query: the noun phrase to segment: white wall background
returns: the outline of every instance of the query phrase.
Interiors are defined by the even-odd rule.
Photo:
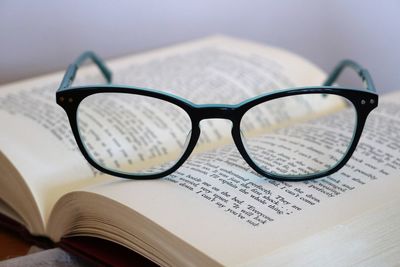
[[[113,57],[217,33],[221,33],[253,40],[289,49],[313,61],[328,71],[342,58],[351,58],[357,60],[369,69],[381,93],[400,89],[400,1],[393,0],[359,1],[321,1],[315,0],[303,1],[243,0],[159,1],[155,0],[139,1],[96,1],[92,0],[80,1],[22,1],[0,0],[0,84],[65,68],[81,52],[88,49],[96,51],[105,58]]]

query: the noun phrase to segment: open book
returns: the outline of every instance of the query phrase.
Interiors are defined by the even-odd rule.
[[[80,242],[69,242],[83,236],[95,237],[118,244],[142,255],[162,266],[264,266],[318,263],[355,264],[394,263],[399,261],[400,223],[400,146],[400,93],[395,93],[381,98],[379,107],[370,114],[357,150],[346,166],[333,175],[313,181],[291,183],[274,181],[257,175],[244,161],[229,141],[230,125],[220,120],[207,120],[197,149],[184,165],[171,175],[161,179],[145,181],[125,180],[100,173],[91,167],[80,153],[74,141],[66,115],[55,101],[55,92],[64,74],[60,72],[4,86],[0,90],[0,120],[1,124],[0,145],[0,213],[24,227],[34,236],[46,237],[58,244],[70,244],[69,249]],[[283,50],[227,37],[215,36],[150,52],[109,61],[108,65],[114,73],[114,83],[169,90],[196,103],[221,103],[234,104],[256,95],[278,89],[301,86],[320,85],[325,77],[324,72],[303,58]],[[76,80],[83,85],[102,81],[97,68],[84,67]],[[340,113],[340,103],[329,103],[327,110],[338,112],[333,128],[347,118]]]

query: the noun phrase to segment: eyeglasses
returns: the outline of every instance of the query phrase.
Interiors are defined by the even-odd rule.
[[[80,151],[89,163],[97,169],[105,173],[124,178],[135,179],[149,179],[160,178],[172,173],[182,165],[192,152],[200,136],[200,120],[218,118],[230,120],[232,124],[231,132],[235,145],[246,162],[258,173],[270,179],[289,181],[298,181],[319,178],[334,173],[344,166],[354,152],[362,132],[367,116],[378,105],[378,96],[368,71],[353,61],[345,60],[338,64],[322,86],[296,88],[268,93],[252,98],[235,105],[210,104],[206,105],[195,104],[177,96],[156,90],[111,84],[112,74],[99,57],[91,52],[85,52],[73,64],[69,66],[56,94],[56,101],[67,113],[72,130]],[[79,66],[87,59],[91,60],[98,66],[109,84],[103,85],[79,86],[71,87]],[[357,72],[366,85],[366,90],[345,88],[332,86],[345,68],[350,68]]]

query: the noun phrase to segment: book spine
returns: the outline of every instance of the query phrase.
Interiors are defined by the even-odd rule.
[[[42,236],[35,236],[30,233],[24,226],[19,223],[0,213],[0,227],[7,229],[15,233],[24,240],[34,245],[43,249],[55,248],[55,243],[51,241],[48,237]]]

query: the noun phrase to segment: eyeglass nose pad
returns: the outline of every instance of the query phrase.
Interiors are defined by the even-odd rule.
[[[240,132],[240,134],[243,145],[245,148],[246,150],[247,147],[246,140],[244,135],[241,129],[239,130]]]
[[[183,151],[185,151],[189,144],[190,138],[191,140],[192,130],[190,130],[187,135],[186,138],[183,148]]]

